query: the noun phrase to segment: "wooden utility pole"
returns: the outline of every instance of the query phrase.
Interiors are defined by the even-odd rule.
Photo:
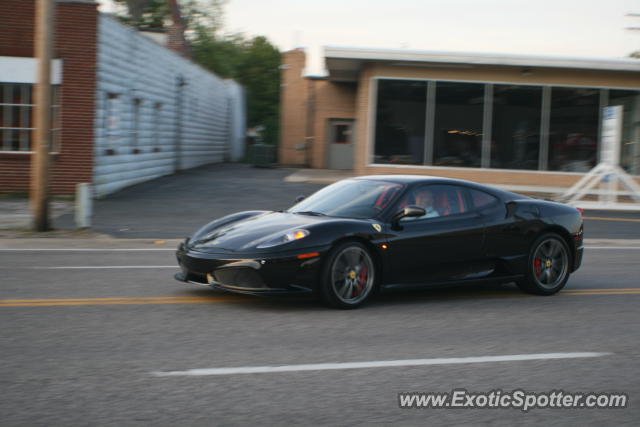
[[[51,60],[53,45],[54,8],[55,0],[37,0],[35,21],[36,25],[35,44],[35,51],[38,62],[38,80],[36,84],[34,118],[35,129],[33,141],[33,154],[31,166],[31,202],[33,214],[33,226],[35,231],[47,231],[49,227],[48,187],[49,183],[49,159],[51,143]]]

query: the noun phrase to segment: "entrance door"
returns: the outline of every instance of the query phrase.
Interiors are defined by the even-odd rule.
[[[353,169],[353,145],[354,139],[354,120],[343,120],[333,119],[329,121],[328,138],[328,169],[334,169],[349,170]]]

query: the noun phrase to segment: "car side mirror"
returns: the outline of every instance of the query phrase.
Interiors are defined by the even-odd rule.
[[[406,207],[394,215],[392,224],[395,229],[399,228],[399,222],[402,218],[413,217],[419,217],[423,216],[427,213],[424,208],[417,206],[412,205]]]
[[[295,199],[295,203],[298,203],[304,200],[307,197],[304,195],[298,195]]]
[[[399,219],[406,217],[419,217],[425,215],[426,213],[425,209],[421,207],[412,205],[406,207],[401,211],[397,213]]]

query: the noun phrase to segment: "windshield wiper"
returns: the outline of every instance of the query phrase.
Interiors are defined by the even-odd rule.
[[[293,213],[305,215],[318,216],[328,216],[325,214],[320,212],[312,211],[295,211],[297,212],[293,212]]]

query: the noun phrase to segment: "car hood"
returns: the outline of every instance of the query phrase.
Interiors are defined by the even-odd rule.
[[[268,212],[230,222],[226,222],[218,226],[211,222],[212,227],[206,227],[197,232],[189,242],[189,246],[194,249],[203,251],[212,250],[238,251],[254,249],[261,243],[277,237],[289,231],[300,228],[308,229],[320,222],[325,222],[333,220],[327,217],[288,213],[289,212]]]

